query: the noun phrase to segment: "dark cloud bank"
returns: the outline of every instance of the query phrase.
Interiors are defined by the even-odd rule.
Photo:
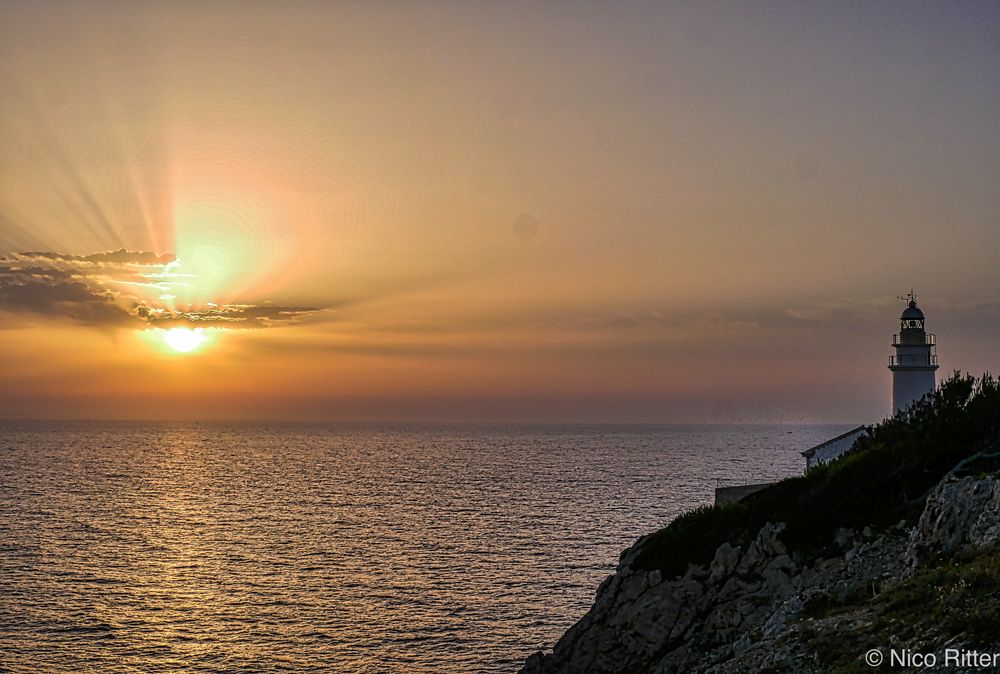
[[[293,323],[318,309],[261,304],[215,305],[194,310],[172,312],[149,304],[125,290],[130,284],[169,285],[169,281],[159,280],[175,256],[123,249],[83,256],[34,251],[0,257],[0,311],[33,315],[45,318],[66,320],[87,326],[108,328],[123,327],[204,327],[261,328]]]

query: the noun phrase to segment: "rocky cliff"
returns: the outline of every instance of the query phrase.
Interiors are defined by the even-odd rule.
[[[922,649],[995,646],[1000,594],[1000,480],[995,473],[964,476],[952,470],[921,501],[924,505],[916,522],[901,521],[888,527],[836,530],[825,554],[810,556],[790,551],[783,539],[786,525],[781,521],[767,522],[746,545],[720,544],[708,564],[690,564],[683,575],[671,577],[637,564],[649,537],[643,538],[622,554],[617,571],[600,586],[592,609],[556,643],[551,653],[532,655],[522,670],[522,674],[728,672],[866,670],[862,658],[871,648],[905,648]]]

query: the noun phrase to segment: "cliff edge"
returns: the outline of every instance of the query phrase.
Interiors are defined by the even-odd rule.
[[[893,652],[943,655],[943,651],[1000,651],[995,625],[1000,624],[1000,408],[1000,388],[994,379],[954,376],[930,397],[877,427],[842,459],[723,507],[704,508],[682,516],[665,529],[640,539],[622,554],[616,573],[603,581],[591,610],[556,643],[551,652],[530,656],[522,674],[625,673],[870,671],[870,650],[877,649],[887,665]]]

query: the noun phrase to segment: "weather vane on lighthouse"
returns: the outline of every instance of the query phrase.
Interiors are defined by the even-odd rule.
[[[890,357],[888,368],[893,372],[892,402],[892,413],[898,412],[935,389],[935,372],[938,368],[936,349],[936,336],[925,331],[925,316],[916,303],[916,295],[912,289],[907,296],[898,298],[908,303],[900,317],[900,332],[893,335],[892,345],[896,353]]]

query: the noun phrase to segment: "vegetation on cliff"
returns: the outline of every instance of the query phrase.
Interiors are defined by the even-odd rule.
[[[980,552],[970,560],[951,559],[942,560],[878,594],[859,592],[840,598],[824,595],[825,601],[812,601],[806,607],[802,620],[785,637],[810,656],[807,661],[826,672],[841,674],[869,672],[872,668],[857,656],[875,645],[903,645],[916,652],[935,653],[958,640],[989,652],[995,651],[997,626],[1000,616],[1000,548]]]
[[[842,459],[813,469],[803,476],[783,481],[737,502],[721,507],[704,507],[676,518],[669,526],[643,539],[633,566],[638,569],[659,570],[665,578],[682,576],[690,564],[704,565],[711,561],[720,544],[747,545],[766,522],[780,521],[788,524],[782,538],[792,554],[804,562],[831,552],[837,529],[886,528],[904,519],[912,521],[922,511],[927,494],[948,473],[991,472],[1000,468],[1000,381],[987,374],[979,379],[954,373],[937,391],[869,430]]]

